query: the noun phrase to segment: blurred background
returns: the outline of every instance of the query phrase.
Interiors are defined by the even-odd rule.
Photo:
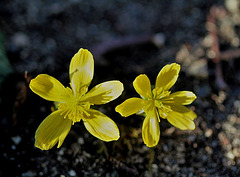
[[[82,176],[86,177],[101,176],[108,177],[129,176],[240,176],[240,152],[240,48],[240,2],[236,0],[189,0],[130,0],[101,1],[65,0],[54,1],[28,0],[0,0],[0,136],[1,140],[0,149],[0,176],[20,176],[24,177],[39,176]],[[117,142],[104,143],[89,134],[81,122],[74,125],[60,149],[54,148],[48,151],[42,151],[34,147],[34,137],[36,129],[45,117],[51,113],[52,103],[47,101],[32,93],[28,86],[31,79],[42,73],[52,75],[68,87],[69,81],[68,71],[70,60],[80,48],[86,48],[93,53],[95,64],[94,77],[90,88],[99,83],[110,80],[119,80],[124,83],[125,90],[120,98],[98,108],[116,122],[120,129],[121,137]],[[153,85],[159,71],[165,65],[174,62],[181,64],[181,72],[179,78],[172,91],[183,90],[193,91],[198,97],[194,103],[188,107],[197,112],[196,127],[195,131],[182,131],[173,127],[166,121],[162,119],[160,124],[161,130],[161,137],[158,145],[154,148],[147,148],[142,141],[141,128],[144,117],[134,115],[124,119],[114,111],[115,107],[129,97],[138,96],[133,88],[132,83],[136,76],[143,73],[148,75]]]

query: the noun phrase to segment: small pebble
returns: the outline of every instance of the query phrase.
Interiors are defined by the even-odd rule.
[[[29,45],[30,41],[29,37],[24,33],[20,32],[15,33],[12,37],[12,41],[15,46],[19,48],[24,47],[28,45]]]
[[[84,143],[84,139],[81,137],[79,138],[78,139],[78,143],[81,145],[85,144]]]
[[[68,173],[69,173],[70,176],[76,176],[76,172],[75,171],[71,169]]]
[[[15,150],[17,148],[15,147],[17,146],[13,145],[11,146],[12,150]]]
[[[212,136],[213,131],[211,130],[213,129],[207,129],[205,133],[205,137],[210,138],[208,137]]]
[[[27,171],[29,172],[22,173],[22,177],[31,177],[36,176],[36,173],[31,171]]]
[[[20,136],[16,136],[11,138],[13,142],[17,145],[21,142],[22,138]]]

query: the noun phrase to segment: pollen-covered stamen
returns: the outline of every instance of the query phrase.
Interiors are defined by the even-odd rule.
[[[90,114],[86,111],[90,109],[90,103],[88,102],[79,102],[76,106],[79,112],[81,112],[82,115],[83,113],[87,116],[90,116]]]
[[[159,116],[163,118],[166,118],[168,114],[168,113],[172,111],[170,106],[163,105],[161,101],[159,100],[155,100],[154,103],[157,108]]]
[[[160,88],[155,88],[153,91],[153,95],[154,99],[161,99],[170,95],[171,91],[162,91],[162,89]]]
[[[91,115],[86,111],[90,109],[90,104],[89,102],[73,101],[75,102],[67,103],[60,103],[58,107],[58,109],[61,109],[62,111],[61,115],[63,115],[65,119],[66,118],[67,118],[73,121],[73,123],[75,122],[79,122],[82,118]]]
[[[65,103],[60,103],[57,108],[62,110],[61,116],[62,115],[65,117],[63,118],[67,118],[73,121],[73,125],[75,122],[79,122],[83,117],[87,117],[91,115],[86,111],[90,109],[90,103],[87,101],[82,101],[82,99],[87,91],[88,90],[87,86],[82,86],[77,94],[73,92],[71,88],[67,87],[67,89],[69,93],[69,99],[67,99]],[[70,85],[71,87],[71,84]]]
[[[62,112],[60,115],[64,115],[64,118],[68,118],[67,117],[70,113],[71,111],[72,113],[72,108],[65,103],[61,103],[58,105],[58,109],[63,111]]]

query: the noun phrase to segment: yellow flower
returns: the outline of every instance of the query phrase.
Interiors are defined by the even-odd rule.
[[[145,112],[146,116],[143,122],[142,131],[142,135],[144,143],[149,147],[157,146],[160,136],[160,126],[159,128],[160,117],[166,119],[173,125],[178,128],[183,130],[188,129],[192,130],[195,129],[195,125],[193,121],[197,116],[195,113],[184,106],[192,103],[196,99],[196,95],[189,91],[181,91],[173,93],[168,90],[176,83],[180,69],[180,65],[173,63],[162,68],[157,77],[155,85],[155,89],[151,90],[151,86],[149,78],[144,74],[139,75],[134,81],[133,85],[136,91],[142,98],[138,98],[136,97],[125,100],[124,102],[116,107],[116,111],[125,117],[129,116],[143,110]]]
[[[82,120],[87,130],[94,136],[104,141],[119,140],[119,130],[116,124],[108,117],[102,113],[91,108],[91,105],[98,105],[107,103],[115,99],[120,96],[123,90],[123,84],[119,81],[110,81],[102,83],[94,87],[88,92],[88,87],[92,81],[94,69],[94,62],[92,54],[87,49],[80,49],[73,57],[70,64],[69,74],[70,76],[70,87],[65,87],[57,80],[49,75],[43,74],[38,75],[36,78],[31,80],[30,85],[31,90],[43,98],[50,101],[54,101],[59,103],[56,111],[53,112],[45,118],[38,128],[35,135],[35,146],[43,150],[47,150],[53,147],[57,143],[59,149],[70,130],[72,125],[76,122],[80,122]]]

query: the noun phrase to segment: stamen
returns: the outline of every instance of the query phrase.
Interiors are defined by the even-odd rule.
[[[153,92],[154,99],[161,99],[165,97],[170,95],[171,91],[162,91],[162,88],[155,88],[155,90],[154,88],[152,92]]]
[[[68,118],[66,117],[71,113],[71,109],[67,108],[64,108],[62,113],[59,115],[64,115],[64,118]]]
[[[157,106],[158,114],[161,116],[159,117],[166,118],[168,114],[168,113],[172,111],[170,106],[163,105],[162,102],[158,101],[160,100],[155,100],[155,103],[154,101],[156,108]]]
[[[170,95],[171,91],[165,91],[161,93],[158,97],[158,99],[161,99],[165,97]]]
[[[90,116],[90,112],[89,114],[87,110],[89,110],[91,105],[89,102],[82,102],[81,99],[78,99],[73,97],[73,99],[67,103],[60,103],[58,107],[58,109],[60,109],[62,110],[61,115],[63,115],[64,118],[67,118],[73,121],[73,123],[75,122],[79,122],[82,118],[83,117]],[[69,90],[71,90],[70,87]]]
[[[158,117],[158,122],[160,122],[160,116],[159,111],[156,107],[155,110],[156,108],[157,119]]]

